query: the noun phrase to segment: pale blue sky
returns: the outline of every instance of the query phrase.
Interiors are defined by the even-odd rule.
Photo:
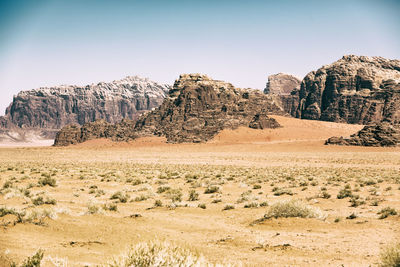
[[[239,87],[264,88],[268,75],[280,72],[291,73],[301,78],[309,72],[334,61],[346,54],[380,56],[396,59],[400,59],[400,1],[371,0],[299,1],[265,1],[205,0],[199,1],[159,0],[128,1],[76,0],[57,1],[43,0],[0,0],[0,115],[19,91],[45,86],[64,84],[84,85],[89,83],[119,79],[129,75],[139,75],[159,82],[172,83],[182,73],[198,72],[207,74],[214,78],[228,81]]]

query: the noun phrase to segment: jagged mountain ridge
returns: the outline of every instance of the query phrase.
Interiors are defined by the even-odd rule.
[[[0,118],[0,125],[4,130],[16,127],[27,129],[38,129],[52,132],[70,124],[77,124],[82,125],[86,123],[101,119],[111,123],[115,123],[120,121],[125,118],[131,119],[135,119],[141,114],[159,106],[167,95],[170,88],[169,85],[157,83],[145,78],[141,78],[137,76],[129,76],[125,78],[108,83],[104,82],[83,86],[66,85],[51,87],[45,87],[21,92],[15,96],[12,102],[6,111],[6,115]]]
[[[205,75],[195,74],[183,74],[175,83],[168,96],[160,106],[154,110],[141,116],[135,124],[134,131],[127,131],[128,136],[116,136],[110,126],[100,122],[103,126],[90,127],[91,134],[89,139],[81,137],[85,135],[85,125],[79,129],[66,127],[57,134],[55,145],[65,145],[77,143],[73,137],[78,135],[79,143],[93,138],[105,137],[115,140],[130,140],[142,136],[165,136],[170,143],[192,142],[204,142],[210,140],[222,129],[234,129],[240,126],[256,128],[275,128],[280,126],[274,119],[270,118],[267,114],[285,114],[284,110],[276,103],[276,99],[257,90],[235,88],[232,84],[212,79]],[[121,124],[116,123],[113,128],[121,128]]]

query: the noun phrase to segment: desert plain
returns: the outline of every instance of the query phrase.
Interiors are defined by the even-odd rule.
[[[382,250],[400,240],[400,148],[333,146],[325,146],[323,141],[332,136],[348,136],[360,130],[362,126],[273,116],[283,128],[259,130],[244,128],[222,131],[212,140],[203,144],[168,144],[163,137],[146,137],[127,143],[118,143],[103,139],[95,140],[67,147],[0,147],[0,266],[8,266],[13,262],[20,263],[40,249],[45,253],[41,266],[105,266],[125,253],[130,247],[143,242],[167,242],[202,255],[210,263],[238,266],[374,266],[380,263]],[[298,205],[302,210],[297,217],[286,216],[276,208],[281,204]]]

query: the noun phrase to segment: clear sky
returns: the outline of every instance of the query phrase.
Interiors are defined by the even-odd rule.
[[[145,0],[139,1],[108,0],[52,0],[0,0],[0,115],[19,91],[45,86],[68,84],[84,85],[95,82],[116,80],[129,75],[139,75],[153,80],[172,84],[179,74],[197,72],[207,74],[214,78],[228,81],[239,87],[264,88],[268,75],[280,72],[292,74],[302,78],[309,72],[334,61],[346,54],[381,56],[393,59],[400,59],[400,0],[341,0],[319,1],[282,0],[278,1],[234,0]]]

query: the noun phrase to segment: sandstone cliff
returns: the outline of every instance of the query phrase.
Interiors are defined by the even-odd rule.
[[[331,64],[309,73],[302,81],[299,95],[300,99],[297,115],[300,118],[360,124],[377,123],[383,121],[388,121],[395,124],[400,122],[400,60],[390,60],[379,57],[370,57],[349,55]]]
[[[295,118],[299,102],[299,92],[301,80],[300,80],[294,76],[287,74],[281,73],[268,76],[268,81],[264,90],[265,94],[273,95],[276,97],[277,101],[285,112],[289,114]]]
[[[374,125],[370,125],[366,126],[361,130],[355,134],[351,135],[349,138],[337,137],[332,137],[328,139],[325,143],[327,145],[342,145],[365,146],[395,146],[400,145],[400,125],[392,125],[388,122],[384,122]]]
[[[14,97],[13,101],[7,109],[5,117],[0,117],[0,126],[3,131],[15,126],[25,129],[34,129],[43,131],[50,134],[68,124],[77,124],[82,125],[86,123],[101,119],[111,123],[116,123],[120,121],[124,118],[132,119],[136,119],[139,115],[160,105],[167,94],[169,89],[168,85],[156,83],[146,79],[135,76],[107,83],[101,82],[101,83],[84,86],[60,86],[23,91]]]
[[[145,136],[152,135],[165,136],[169,142],[175,143],[180,142],[204,142],[211,139],[221,130],[226,128],[234,129],[240,126],[259,128],[274,128],[280,125],[273,119],[268,117],[268,114],[279,114],[283,115],[285,113],[280,106],[276,104],[273,98],[257,90],[251,90],[235,88],[232,84],[220,81],[213,80],[205,75],[195,74],[185,74],[180,77],[169,92],[169,96],[165,99],[161,106],[157,108],[153,111],[141,116],[135,124],[133,132],[126,139],[132,139],[138,136]],[[76,142],[66,140],[60,142],[60,136],[70,136],[74,137],[79,130],[67,128],[65,128],[60,131],[55,141],[55,145],[62,145]],[[94,139],[102,134],[94,134]],[[123,139],[126,136],[119,136]],[[78,135],[83,135],[81,131]],[[103,129],[99,132],[103,133]]]

